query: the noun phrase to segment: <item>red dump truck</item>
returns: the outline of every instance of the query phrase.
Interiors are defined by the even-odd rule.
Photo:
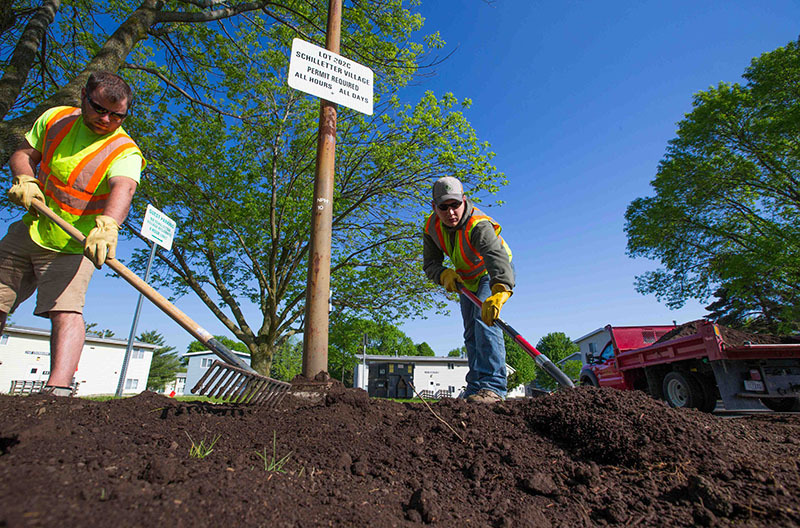
[[[712,412],[720,398],[728,411],[752,408],[755,401],[759,401],[770,409],[777,411],[800,411],[800,344],[791,338],[782,339],[793,343],[787,343],[771,336],[759,336],[735,331],[708,321],[695,321],[681,326],[604,327],[611,339],[599,354],[588,357],[579,377],[581,385],[612,387],[624,390],[642,390],[674,407],[694,408],[707,412]]]

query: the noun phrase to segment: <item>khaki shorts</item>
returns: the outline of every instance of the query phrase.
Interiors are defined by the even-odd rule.
[[[34,243],[29,236],[29,227],[19,220],[10,226],[7,234],[0,242],[0,311],[10,313],[38,289],[35,315],[47,317],[50,311],[60,311],[82,313],[89,282],[95,269],[92,263],[81,254],[65,254],[45,249]]]

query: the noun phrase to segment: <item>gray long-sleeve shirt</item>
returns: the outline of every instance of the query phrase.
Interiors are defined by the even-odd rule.
[[[490,280],[490,287],[498,283],[506,286],[509,290],[513,290],[515,283],[514,271],[507,253],[494,229],[493,225],[489,222],[478,222],[470,234],[470,242],[477,252],[483,257]],[[435,283],[440,285],[440,276],[445,267],[443,263],[445,254],[436,244],[432,238],[423,229],[423,267],[427,277]],[[474,212],[474,207],[470,199],[465,198],[466,204],[465,212],[458,224],[452,228],[441,222],[443,236],[449,237],[449,241],[453,242],[458,230],[464,230],[467,222]]]

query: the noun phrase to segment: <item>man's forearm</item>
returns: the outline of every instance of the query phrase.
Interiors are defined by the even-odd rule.
[[[32,147],[25,141],[22,146],[12,154],[9,160],[9,167],[13,176],[27,175],[32,176],[36,176],[36,168],[41,160],[41,155],[37,150]]]
[[[137,185],[136,181],[126,177],[119,176],[110,179],[109,184],[111,188],[107,204],[104,210],[103,214],[112,218],[120,225],[124,222],[128,214],[130,207]]]

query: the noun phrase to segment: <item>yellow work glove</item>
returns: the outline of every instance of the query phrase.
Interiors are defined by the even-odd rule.
[[[36,210],[31,207],[32,199],[39,199],[44,203],[45,199],[40,187],[36,178],[30,175],[23,174],[14,177],[13,184],[8,192],[8,196],[11,202],[21,206],[36,216]]]
[[[448,292],[459,292],[459,287],[458,283],[460,283],[462,279],[458,276],[457,272],[449,268],[445,268],[440,275],[440,281],[441,285],[445,287]]]
[[[111,216],[99,215],[96,219],[96,227],[90,231],[84,242],[84,255],[91,260],[97,269],[100,269],[107,259],[111,258],[115,258],[115,252],[117,244],[119,225]]]
[[[492,295],[485,300],[482,305],[482,320],[487,325],[492,326],[499,316],[500,310],[504,304],[512,294],[512,292],[507,286],[498,283],[491,287]]]

